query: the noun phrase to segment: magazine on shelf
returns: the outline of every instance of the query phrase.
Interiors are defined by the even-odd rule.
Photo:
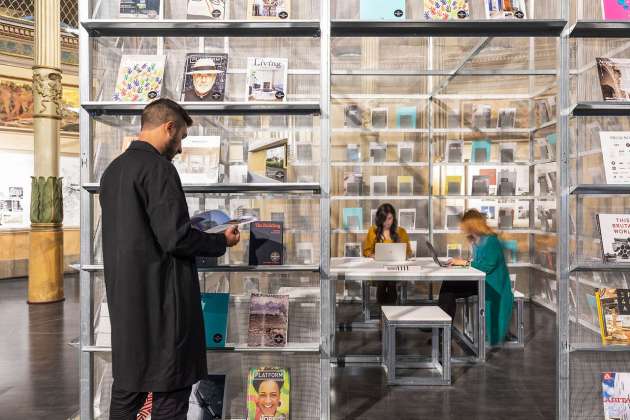
[[[484,176],[488,178],[488,186],[487,190],[488,190],[487,194],[492,195],[496,195],[497,189],[497,172],[496,168],[479,168],[479,175]]]
[[[159,19],[163,0],[120,0],[119,5],[119,18],[124,19]]]
[[[464,207],[455,205],[447,205],[446,210],[446,220],[445,225],[446,229],[459,229],[459,225],[462,217],[464,213]]]
[[[497,129],[511,129],[515,128],[516,122],[516,108],[500,108],[497,121]]]
[[[601,238],[602,250],[603,262],[620,263],[630,263],[630,214],[607,214],[601,213],[597,215],[597,220]]]
[[[116,102],[147,102],[159,98],[161,94],[166,59],[166,55],[123,55],[120,64],[113,99]]]
[[[247,0],[247,20],[284,20],[290,18],[291,0]]]
[[[313,161],[313,148],[311,143],[296,143],[296,160],[299,162],[303,162],[307,163]]]
[[[405,0],[360,0],[360,20],[405,20]]]
[[[601,288],[595,292],[601,337],[603,345],[626,345],[630,344],[630,289]]]
[[[424,0],[424,9],[423,14],[425,20],[439,20],[462,19],[467,19],[470,15],[469,0]]]
[[[396,107],[396,127],[400,129],[416,129],[416,121],[417,107]]]
[[[602,372],[602,398],[604,410],[604,420],[625,420],[630,419],[630,373],[624,372]]]
[[[535,109],[536,119],[539,125],[546,124],[551,120],[550,116],[550,112],[547,99],[543,98],[535,101]]]
[[[398,142],[398,161],[401,163],[406,163],[413,162],[414,158],[414,143],[410,142]]]
[[[221,183],[223,179],[225,168],[221,154],[221,138],[218,136],[188,136],[182,140],[181,148],[182,152],[173,159],[173,163],[179,174],[182,184],[206,184]]]
[[[360,243],[345,243],[344,246],[344,257],[351,258],[355,258],[362,257],[362,244]]]
[[[225,92],[226,82],[226,75],[228,63],[228,54],[222,54],[190,53],[186,55],[184,74],[181,95],[183,101],[190,102],[208,101],[212,102],[219,101],[223,101]]]
[[[220,348],[225,347],[226,343],[227,328],[228,322],[228,313],[230,293],[201,293],[201,304],[204,322],[206,348]]]
[[[416,208],[412,209],[399,209],[398,218],[398,225],[402,227],[408,231],[415,230],[416,226]]]
[[[490,161],[491,157],[491,144],[489,140],[475,140],[472,142],[471,153],[471,162],[476,163],[482,163]]]
[[[557,190],[557,186],[556,163],[543,163],[545,164],[536,165],[534,175],[535,173],[535,193],[537,196],[554,194]]]
[[[386,161],[387,153],[387,143],[370,142],[369,147],[369,151],[370,163],[381,163]]]
[[[246,95],[248,101],[259,101],[282,102],[286,101],[288,70],[288,59],[284,58],[254,57],[248,57],[247,62]]]
[[[238,217],[232,218],[221,210],[213,209],[194,215],[190,220],[191,226],[201,231],[208,233],[222,233],[231,226],[236,226],[241,230],[253,222],[258,221],[256,217],[246,215]]]
[[[515,204],[516,210],[515,212],[516,216],[514,222],[514,228],[524,229],[529,228],[530,224],[530,205],[529,201],[519,201]]]
[[[384,129],[388,127],[388,108],[375,108],[371,110],[371,125],[373,129]]]
[[[313,244],[310,242],[298,242],[296,246],[296,255],[298,264],[302,264],[309,265],[313,264]]]
[[[361,148],[359,144],[347,144],[346,149],[346,158],[348,162],[360,162],[361,160]]]
[[[363,128],[363,112],[359,105],[354,104],[344,106],[344,128]]]
[[[598,69],[599,79],[604,101],[630,101],[630,59],[614,58],[596,58]]]
[[[500,207],[498,215],[498,229],[512,229],[514,225],[514,216],[515,210],[511,207]]]
[[[363,175],[358,173],[346,173],[344,176],[344,195],[354,196],[358,196],[362,195],[363,191]]]
[[[290,392],[291,388],[290,371],[288,368],[273,367],[261,367],[259,368],[251,368],[248,375],[247,396],[247,420],[290,420]],[[273,394],[274,398],[270,398]]]
[[[225,419],[225,413],[224,409],[225,405],[226,374],[210,374],[192,386],[191,394],[189,400],[189,407],[187,415],[187,420],[200,420]]]
[[[472,108],[473,124],[473,128],[487,129],[492,127],[491,120],[492,122],[492,106],[483,104],[473,104]]]
[[[499,151],[500,157],[500,163],[512,163],[515,161],[516,151],[516,143],[501,143]]]
[[[448,244],[447,245],[447,258],[461,258],[462,256],[462,245],[458,243],[450,243]]]
[[[249,266],[270,265],[282,265],[284,262],[284,250],[283,241],[284,223],[277,221],[255,221],[250,224],[249,259]]]
[[[281,183],[287,181],[288,159],[289,154],[288,147],[288,139],[269,139],[255,143],[250,143],[248,153],[248,182],[253,183]]]
[[[599,134],[607,184],[630,184],[630,131],[600,131]]]
[[[187,19],[214,20],[223,20],[227,17],[225,16],[226,6],[226,0],[188,0]]]
[[[446,145],[447,151],[446,161],[450,163],[459,163],[463,162],[463,147],[464,149],[463,141],[459,140],[448,140]]]
[[[408,196],[413,195],[413,188],[414,180],[413,176],[397,176],[397,182],[398,194],[402,196]]]
[[[342,226],[344,230],[358,230],[363,228],[363,208],[344,208],[342,215]]]
[[[452,175],[450,176],[446,176],[446,195],[463,195],[462,186],[462,176],[456,175]]]
[[[473,175],[472,180],[471,195],[490,195],[489,187],[490,181],[489,176],[485,175]]]
[[[388,194],[387,181],[387,176],[370,176],[370,195],[375,196],[385,196]]]
[[[250,302],[249,313],[248,346],[255,347],[285,347],[288,339],[289,295],[252,294]]]
[[[527,19],[525,0],[484,0],[486,17],[488,19]]]
[[[601,0],[602,8],[602,15],[604,21],[626,21],[630,20],[630,2],[627,0]]]

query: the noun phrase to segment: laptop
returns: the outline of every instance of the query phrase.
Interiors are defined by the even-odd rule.
[[[375,261],[382,262],[399,262],[406,261],[407,249],[407,243],[377,243],[375,247]]]
[[[436,251],[431,242],[427,241],[426,240],[426,244],[428,248],[432,255],[434,261],[438,266],[443,267],[449,267],[451,266],[447,263],[440,260]]]

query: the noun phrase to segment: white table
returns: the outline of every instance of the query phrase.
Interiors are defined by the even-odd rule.
[[[473,351],[476,361],[485,361],[486,356],[485,351],[485,273],[471,267],[463,268],[441,268],[430,258],[417,258],[403,263],[408,269],[401,270],[391,270],[387,266],[395,266],[399,264],[377,262],[372,259],[364,258],[332,258],[330,274],[332,280],[369,281],[407,281],[411,282],[458,281],[469,281],[478,283],[478,332],[476,341],[462,332],[454,328],[455,333],[469,349]],[[336,332],[336,311],[332,311],[332,329]],[[332,302],[335,302],[335,287],[332,287]]]

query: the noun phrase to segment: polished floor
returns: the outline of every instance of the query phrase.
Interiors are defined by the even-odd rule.
[[[337,420],[346,419],[382,419],[395,420],[418,419],[435,419],[546,420],[554,418],[555,405],[554,316],[545,310],[535,306],[526,309],[526,325],[529,334],[526,350],[497,350],[490,353],[487,363],[481,365],[456,367],[453,372],[454,385],[450,387],[388,387],[381,369],[374,367],[338,367],[333,370],[333,418]],[[0,419],[14,420],[31,419],[65,420],[77,411],[79,394],[78,351],[67,343],[78,336],[79,322],[78,291],[78,278],[70,275],[65,282],[66,299],[64,303],[48,305],[25,305],[26,284],[24,280],[0,280]],[[368,334],[345,338],[346,345],[355,349],[378,348],[377,339]]]

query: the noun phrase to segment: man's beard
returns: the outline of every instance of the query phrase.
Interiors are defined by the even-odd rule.
[[[163,155],[170,161],[172,161],[177,154],[180,153],[177,140],[175,137],[172,137],[167,144],[166,148]]]

